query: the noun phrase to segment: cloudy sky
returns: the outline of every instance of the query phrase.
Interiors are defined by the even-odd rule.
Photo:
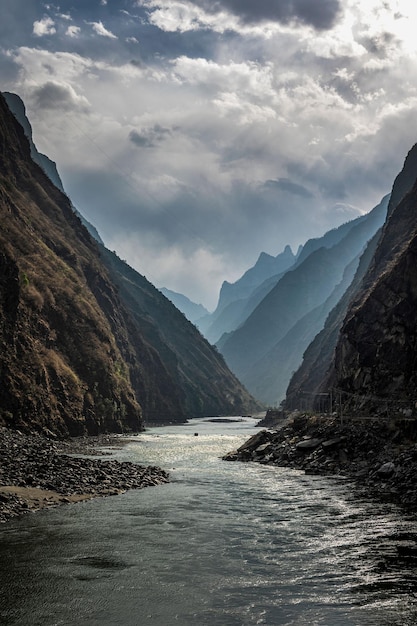
[[[66,189],[76,206],[98,229],[107,246],[159,286],[170,287],[213,309],[223,279],[232,281],[253,264],[261,251],[277,255],[288,242],[294,249],[309,238],[371,209],[389,189],[409,149],[417,140],[417,4],[412,0],[166,0],[62,0],[54,4],[37,0],[0,0],[0,90],[17,92],[25,102],[38,148],[56,161]]]

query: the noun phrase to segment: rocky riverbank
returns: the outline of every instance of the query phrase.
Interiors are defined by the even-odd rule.
[[[92,455],[103,454],[102,446],[111,447],[122,445],[122,440],[117,437],[104,436],[91,438],[83,438],[62,442],[51,440],[36,434],[29,435],[0,427],[0,523],[29,511],[90,499],[94,497],[116,495],[131,489],[135,489],[162,484],[169,481],[168,473],[157,467],[144,467],[128,462],[120,462],[114,459],[88,458],[73,455]]]
[[[223,459],[230,461],[254,461],[263,464],[288,467],[304,470],[307,474],[340,475],[353,479],[359,488],[365,492],[380,499],[396,503],[410,510],[417,511],[417,489],[416,485],[417,467],[417,426],[415,421],[350,420],[342,424],[335,418],[301,415],[297,415],[275,430],[262,430],[252,437],[237,450],[229,453]]]

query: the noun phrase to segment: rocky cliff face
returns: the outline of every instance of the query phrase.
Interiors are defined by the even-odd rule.
[[[51,181],[42,168],[33,162],[27,137],[0,95],[0,423],[22,429],[49,430],[61,435],[142,429],[142,416],[153,421],[182,421],[191,414],[187,412],[187,391],[178,382],[178,376],[165,360],[171,349],[159,338],[152,342],[158,326],[149,322],[153,312],[142,313],[122,300],[110,271],[105,267],[97,245],[75,214],[70,201]],[[247,411],[254,402],[229,371],[229,379],[218,393],[216,406],[219,412],[228,411],[232,405],[236,412]],[[212,395],[216,394],[216,380],[221,374],[216,368],[217,354],[208,352],[205,356],[212,375]],[[166,299],[160,294],[154,297],[157,306]],[[200,414],[211,408],[201,401]],[[182,371],[183,364],[175,357],[177,371]],[[151,327],[152,331],[147,334],[142,329]],[[221,391],[226,395],[222,405]]]
[[[125,321],[115,289],[101,264],[96,246],[73,212],[69,201],[51,182],[44,172],[31,160],[29,144],[21,127],[10,112],[4,100],[0,97],[0,341],[1,351],[0,374],[0,394],[1,420],[4,424],[25,428],[48,429],[63,435],[126,428],[140,429],[142,425],[141,410],[130,384]]]
[[[343,324],[338,341],[332,370],[327,384],[343,390],[343,403],[347,411],[365,411],[370,413],[399,412],[414,413],[416,408],[417,378],[417,238],[417,183],[396,207],[392,209],[386,223],[372,263],[365,277],[361,288],[351,303]]]
[[[372,241],[363,257],[357,274],[350,288],[329,316],[324,329],[315,339],[306,351],[303,364],[292,380],[287,393],[287,401],[290,406],[299,403],[302,393],[335,392],[344,411],[365,414],[413,414],[415,410],[416,378],[416,317],[417,272],[416,268],[417,206],[417,148],[415,145],[408,155],[402,171],[395,180],[390,200],[387,219],[380,236]]]

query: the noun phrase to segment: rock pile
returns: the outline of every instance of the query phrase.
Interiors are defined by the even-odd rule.
[[[225,455],[224,460],[253,461],[264,464],[289,467],[303,470],[308,474],[341,475],[354,479],[359,486],[368,493],[381,499],[397,503],[411,510],[417,510],[417,490],[416,486],[417,466],[417,446],[415,434],[416,423],[410,421],[392,422],[377,420],[356,420],[341,424],[334,418],[299,415],[276,431],[262,430],[252,437],[237,450]]]
[[[67,453],[72,452],[71,444],[51,441],[39,435],[27,435],[0,427],[0,522],[30,510],[36,510],[48,506],[78,501],[99,496],[115,495],[128,490],[157,485],[168,482],[170,476],[159,467],[145,467],[128,462],[119,462],[113,459],[106,460],[72,456]],[[78,453],[91,453],[91,444],[104,443],[102,439],[92,442],[88,441],[76,442],[73,449]]]

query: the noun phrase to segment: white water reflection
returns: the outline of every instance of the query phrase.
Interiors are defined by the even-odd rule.
[[[402,547],[415,545],[415,519],[405,517],[392,505],[380,505],[355,497],[351,485],[344,480],[307,476],[300,472],[252,464],[222,462],[219,457],[245,440],[254,430],[251,419],[233,424],[195,421],[188,425],[151,430],[134,438],[116,454],[120,459],[160,465],[171,471],[172,484],[36,514],[0,528],[0,580],[1,586],[0,623],[37,625],[72,624],[135,626],[139,624],[169,625],[246,626],[259,623],[271,626],[368,626],[403,626],[417,623],[415,603],[416,579],[415,560]]]

